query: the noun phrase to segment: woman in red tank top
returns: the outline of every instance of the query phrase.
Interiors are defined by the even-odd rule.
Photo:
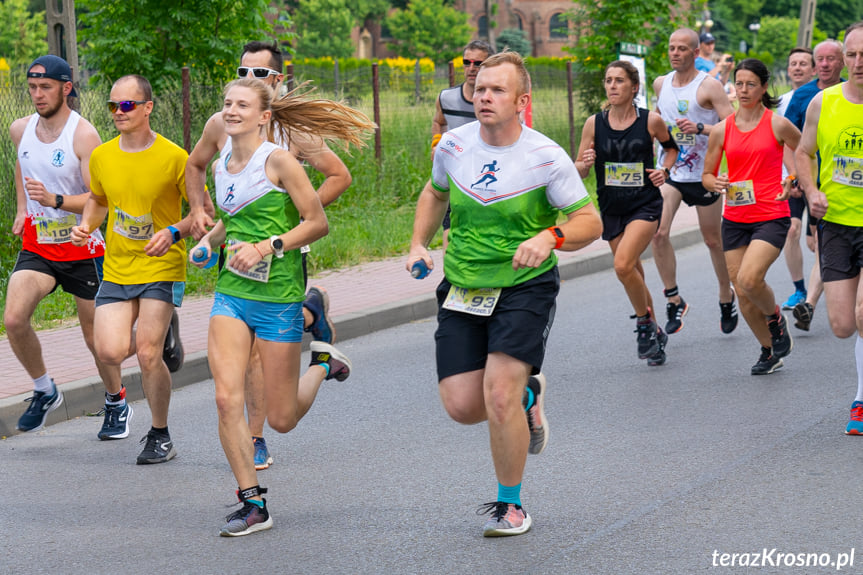
[[[782,181],[783,150],[786,145],[793,150],[797,148],[801,134],[792,123],[771,111],[778,101],[768,94],[769,71],[758,59],[745,59],[735,68],[734,81],[739,103],[739,110],[715,126],[710,135],[702,182],[707,189],[725,194],[722,228],[723,250],[731,279],[740,300],[739,305],[744,318],[761,346],[759,361],[751,369],[752,375],[768,374],[783,366],[781,358],[789,354],[793,346],[785,319],[776,303],[774,293],[765,280],[766,272],[780,254],[790,225],[790,213],[787,200],[794,175]],[[723,151],[726,157],[728,172],[718,174]],[[790,154],[788,172],[795,173]]]

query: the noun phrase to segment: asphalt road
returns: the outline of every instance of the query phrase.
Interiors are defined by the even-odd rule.
[[[854,342],[831,336],[822,303],[809,334],[791,328],[796,344],[783,369],[763,378],[748,375],[760,349],[743,322],[730,337],[720,334],[716,288],[705,248],[697,246],[679,252],[680,291],[692,306],[683,331],[670,337],[667,365],[653,369],[637,359],[631,309],[612,271],[564,282],[544,370],[549,380],[547,412],[552,433],[547,451],[529,459],[521,498],[534,519],[533,531],[516,538],[483,539],[476,507],[497,496],[485,425],[463,427],[447,419],[437,396],[433,355],[433,318],[343,342],[339,347],[353,360],[354,372],[346,383],[326,382],[311,412],[290,435],[266,434],[276,465],[260,474],[276,525],[269,531],[237,539],[219,538],[218,530],[233,501],[235,485],[219,445],[211,380],[175,392],[170,425],[179,456],[165,465],[135,466],[138,440],[150,426],[146,403],[137,402],[129,440],[98,442],[99,418],[81,418],[0,441],[0,501],[5,523],[0,530],[0,573],[128,574],[201,573],[479,573],[685,574],[718,569],[722,563],[758,562],[757,573],[816,573],[837,571],[836,561],[851,562],[841,572],[861,571],[863,547],[853,509],[859,497],[862,439],[843,435],[855,389]],[[768,277],[781,298],[788,296],[790,284],[781,259]],[[655,295],[662,293],[652,260],[645,265]],[[753,571],[747,567],[720,571]]]

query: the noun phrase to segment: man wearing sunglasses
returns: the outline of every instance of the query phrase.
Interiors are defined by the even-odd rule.
[[[154,105],[151,85],[143,76],[132,75],[121,78],[113,85],[107,107],[120,135],[95,149],[90,162],[91,194],[85,205],[80,225],[72,227],[72,241],[77,245],[85,244],[108,216],[104,277],[96,298],[95,325],[95,348],[101,360],[119,371],[120,364],[131,354],[136,354],[141,371],[142,386],[151,411],[152,427],[140,442],[146,444],[137,459],[138,465],[168,462],[177,454],[168,429],[168,417],[172,380],[163,356],[163,347],[174,309],[182,304],[186,274],[186,252],[182,238],[190,235],[191,221],[182,218],[182,201],[186,197],[184,173],[187,155],[184,150],[151,129],[150,118]],[[128,437],[132,410],[125,400],[125,390],[119,377],[103,378],[106,391],[105,418],[99,436],[103,441]]]
[[[48,414],[62,404],[63,397],[47,370],[38,336],[31,326],[32,316],[38,304],[59,286],[74,296],[85,341],[94,357],[101,378],[119,377],[120,370],[106,365],[96,357],[93,338],[94,301],[101,279],[104,240],[97,231],[85,246],[75,246],[70,242],[72,226],[79,222],[87,198],[90,181],[88,166],[91,154],[102,141],[94,127],[69,107],[67,97],[75,97],[71,69],[66,61],[50,54],[36,59],[27,71],[27,88],[36,113],[14,121],[10,127],[11,138],[17,149],[15,177],[17,210],[12,233],[22,237],[22,248],[8,283],[4,320],[11,348],[33,381],[34,391],[28,407],[16,426],[21,432],[41,429]]]
[[[473,102],[473,96],[477,74],[483,61],[495,52],[487,42],[479,40],[474,40],[467,45],[463,51],[464,80],[461,84],[442,90],[436,101],[436,107],[431,129],[432,137],[431,153],[433,159],[437,144],[444,133],[460,126],[476,120]],[[446,246],[450,225],[450,211],[448,208],[442,224],[444,237],[444,246]]]
[[[228,141],[221,110],[210,117],[199,140],[189,157],[186,174],[193,234],[200,239],[213,224],[213,220],[203,209],[207,196],[204,185],[207,167],[216,155],[226,153],[225,146]],[[351,185],[351,175],[342,160],[321,140],[315,140],[302,134],[293,133],[289,142],[277,142],[326,177],[317,192],[324,208],[335,200]],[[268,451],[263,435],[266,413],[260,357],[255,346],[252,354],[246,380],[246,402],[249,424],[255,446],[255,465],[258,470],[265,469],[274,462]],[[238,77],[252,76],[266,83],[278,94],[283,80],[283,58],[278,45],[255,41],[245,44],[237,72]],[[334,343],[335,329],[328,315],[329,302],[327,292],[322,288],[313,286],[309,291],[303,305],[304,329],[312,334],[313,340]],[[309,248],[303,248],[303,265],[305,270],[305,253]]]

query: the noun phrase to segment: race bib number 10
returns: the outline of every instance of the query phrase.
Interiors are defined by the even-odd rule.
[[[481,316],[490,316],[492,313],[500,297],[501,288],[460,288],[453,285],[450,289],[448,294],[442,306],[449,310]]]
[[[132,216],[122,211],[119,207],[115,207],[115,216],[113,230],[117,234],[132,240],[150,241],[154,234],[152,214],[145,214],[141,216]]]
[[[40,244],[58,244],[70,242],[71,236],[71,228],[77,224],[76,216],[71,214],[64,217],[54,219],[41,216],[34,217],[34,223],[37,233],[37,242]]]
[[[605,182],[607,186],[626,187],[642,187],[644,184],[644,173],[643,164],[639,162],[637,163],[605,163]]]
[[[834,182],[850,186],[859,187],[863,187],[863,159],[840,156],[833,156],[834,168],[832,178]]]

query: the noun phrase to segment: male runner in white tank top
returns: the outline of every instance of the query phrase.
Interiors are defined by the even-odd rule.
[[[47,370],[38,337],[31,324],[32,316],[38,304],[59,286],[74,296],[85,341],[94,357],[99,374],[104,380],[112,369],[119,378],[119,368],[110,368],[95,358],[93,339],[94,299],[99,286],[104,245],[102,234],[94,234],[88,246],[76,247],[70,243],[70,229],[78,222],[89,193],[89,157],[101,141],[96,129],[68,106],[67,97],[75,96],[69,64],[57,56],[48,55],[36,59],[27,71],[27,86],[36,113],[13,122],[10,127],[10,136],[17,149],[16,178],[17,213],[13,225],[13,233],[23,238],[23,244],[8,284],[4,321],[12,350],[34,382],[34,393],[17,426],[20,431],[34,431],[43,427],[47,414],[62,405],[63,397]]]
[[[683,326],[682,318],[688,310],[688,305],[679,295],[677,286],[676,259],[670,239],[671,224],[681,202],[696,206],[701,233],[708,248],[719,285],[719,297],[721,313],[721,328],[724,333],[731,333],[736,327],[738,318],[734,303],[734,296],[722,249],[721,236],[722,203],[719,195],[707,191],[701,184],[704,158],[709,134],[714,125],[732,113],[733,109],[722,86],[718,81],[695,68],[695,60],[699,52],[699,37],[692,29],[679,29],[671,35],[668,48],[669,58],[673,71],[656,79],[653,86],[657,97],[657,110],[663,118],[680,150],[669,179],[661,188],[664,203],[661,223],[652,243],[654,258],[665,289],[668,321],[665,328],[668,333],[677,333]]]

